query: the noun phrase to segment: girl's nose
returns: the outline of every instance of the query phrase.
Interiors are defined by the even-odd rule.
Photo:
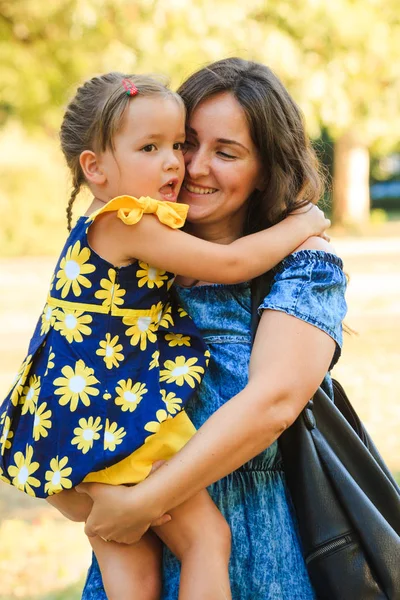
[[[181,166],[182,161],[176,152],[170,152],[166,158],[164,164],[164,168],[166,171],[173,170],[179,170]]]

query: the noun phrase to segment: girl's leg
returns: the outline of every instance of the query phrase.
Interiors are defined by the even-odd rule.
[[[154,529],[158,536],[171,550],[181,562],[181,572],[179,600],[230,600],[231,596],[228,570],[231,544],[231,538],[230,529],[224,518],[211,499],[207,491],[204,490],[171,512],[172,520],[166,524]]]
[[[108,542],[99,537],[88,538],[95,553],[99,564],[104,586],[108,600],[159,600],[161,592],[161,543],[152,532],[148,532],[138,543],[132,546]],[[86,494],[79,494],[73,489],[63,491],[48,497],[47,501],[61,512],[64,516],[74,521],[83,522],[88,518],[93,502]]]
[[[91,544],[97,558],[102,576],[104,587],[108,600],[159,600],[161,593],[162,546],[160,541],[151,531],[146,533],[136,545],[126,545],[113,542],[106,542],[98,537],[90,538]]]

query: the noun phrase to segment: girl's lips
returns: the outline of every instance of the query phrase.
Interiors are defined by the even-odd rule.
[[[160,188],[159,192],[163,199],[170,202],[176,202],[177,198],[178,195],[176,190],[177,190],[178,179],[174,179]]]
[[[187,182],[183,182],[183,186],[189,193],[202,195],[206,195],[214,193],[218,191],[218,189],[209,187],[195,185],[191,183]]]

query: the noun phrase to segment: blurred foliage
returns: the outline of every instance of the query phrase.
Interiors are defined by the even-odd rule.
[[[59,229],[64,208],[60,206],[56,215],[55,202],[67,202],[68,194],[60,198],[63,187],[55,181],[61,159],[55,153],[55,142],[48,142],[51,152],[42,155],[41,162],[17,160],[11,168],[8,151],[23,138],[10,140],[9,126],[20,123],[30,136],[39,136],[36,155],[45,147],[44,135],[55,141],[65,105],[79,83],[97,73],[115,70],[127,72],[155,72],[169,75],[174,88],[192,72],[210,61],[236,55],[261,61],[275,70],[303,109],[311,137],[318,138],[325,132],[333,141],[349,128],[357,130],[368,147],[379,153],[388,151],[399,143],[400,118],[400,17],[396,0],[304,0],[294,8],[292,0],[253,0],[249,3],[226,0],[62,0],[44,3],[39,0],[0,0],[0,69],[2,84],[0,92],[0,127],[11,145],[0,153],[0,210],[9,216],[0,241],[0,253],[31,252],[30,247],[36,247],[36,252],[49,251],[49,240],[43,238],[41,222],[51,227],[50,237]],[[27,211],[32,229],[21,234],[15,233],[15,218],[24,219]],[[40,239],[38,246],[33,245],[35,237]],[[12,148],[14,155],[20,150]],[[52,196],[56,189],[58,198]]]
[[[0,537],[1,541],[0,556],[0,600],[14,600],[21,598],[28,600],[69,600],[80,598],[83,585],[82,577],[90,562],[90,546],[82,530],[82,525],[65,520],[53,519],[51,514],[43,513],[47,515],[32,522],[21,519],[4,520],[0,524]]]
[[[44,3],[39,0],[0,0],[0,56],[4,86],[1,101],[1,116],[3,123],[11,116],[47,128],[55,127],[60,117],[60,109],[77,83],[92,73],[116,69],[127,71],[158,71],[171,74],[174,85],[203,63],[233,54],[246,55],[266,63],[278,72],[306,113],[309,124],[316,138],[322,123],[334,136],[351,125],[361,128],[369,141],[393,138],[400,129],[400,19],[397,0],[337,0],[331,3],[321,0],[304,0],[294,8],[291,0],[254,0],[249,3],[233,3],[229,0],[169,0],[60,0],[56,3]]]

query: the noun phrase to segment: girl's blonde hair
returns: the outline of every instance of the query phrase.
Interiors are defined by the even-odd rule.
[[[67,215],[68,230],[71,231],[72,211],[72,206],[81,188],[86,182],[79,160],[81,153],[86,150],[91,150],[95,152],[103,152],[108,149],[113,149],[113,140],[121,126],[126,109],[130,101],[134,100],[135,96],[127,94],[126,81],[136,86],[139,97],[157,95],[174,97],[184,107],[183,103],[179,95],[169,89],[165,83],[153,77],[144,75],[126,75],[116,71],[89,79],[78,89],[76,94],[69,104],[64,115],[60,131],[61,147],[68,166],[71,170],[73,187],[66,211]]]

